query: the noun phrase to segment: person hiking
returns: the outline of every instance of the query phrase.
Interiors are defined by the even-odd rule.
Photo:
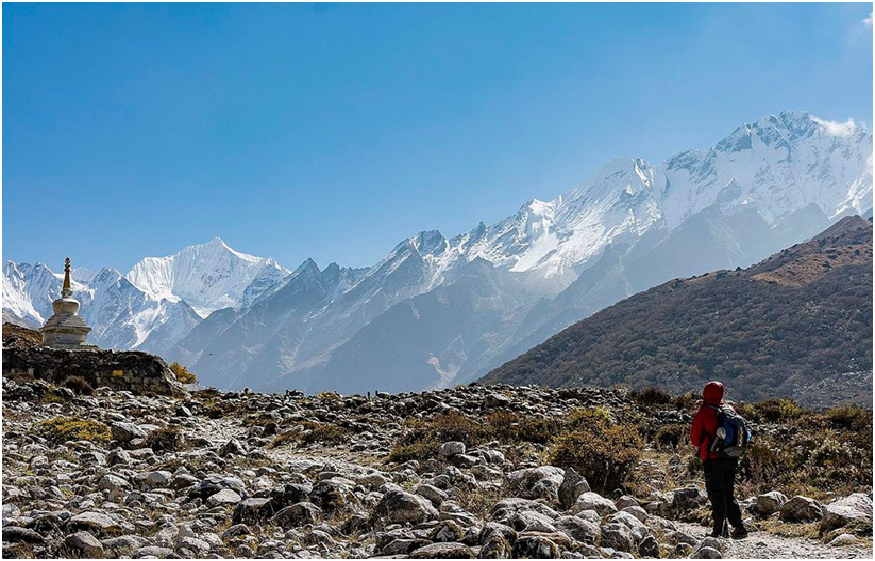
[[[732,408],[723,401],[724,387],[720,382],[713,381],[706,384],[703,391],[703,402],[693,419],[691,429],[691,442],[699,451],[699,457],[703,460],[706,491],[712,508],[713,528],[710,537],[729,537],[727,522],[733,527],[732,537],[741,538],[748,536],[743,524],[741,510],[734,494],[736,473],[738,466],[738,458],[723,457],[713,450],[711,446],[717,434],[719,411],[721,407]]]

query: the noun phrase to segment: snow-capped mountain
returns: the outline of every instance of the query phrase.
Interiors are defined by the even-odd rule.
[[[473,380],[573,323],[632,294],[678,276],[687,276],[723,268],[745,267],[783,248],[806,239],[845,215],[872,213],[872,133],[855,122],[835,123],[801,112],[773,115],[742,126],[708,150],[687,150],[657,165],[638,158],[615,158],[573,189],[551,201],[531,200],[513,215],[490,225],[480,223],[469,232],[447,238],[437,231],[423,231],[399,243],[386,257],[367,269],[347,269],[333,263],[322,270],[310,259],[290,273],[271,260],[236,253],[218,239],[168,257],[143,259],[125,278],[151,302],[163,302],[167,312],[153,312],[164,331],[149,327],[132,331],[140,345],[159,340],[166,358],[189,364],[205,383],[230,388],[334,390],[347,391],[424,389]],[[43,272],[31,281],[18,281],[23,264],[4,276],[4,317],[38,318],[55,294]],[[77,281],[91,287],[100,274],[85,271]],[[193,328],[185,308],[206,317]]]
[[[185,301],[201,315],[205,316],[218,309],[238,306],[243,300],[246,289],[254,284],[267,288],[290,273],[275,261],[237,252],[226,245],[218,236],[206,244],[189,246],[175,255],[164,257],[148,257],[137,263],[127,275],[128,280],[145,292],[157,299],[166,299],[172,302]],[[258,296],[251,290],[246,299],[252,300]]]
[[[95,271],[79,268],[73,270],[71,275],[75,297],[82,305],[80,313],[92,329],[88,340],[106,348],[136,348],[164,355],[202,320],[200,314],[228,306],[245,306],[281,280],[289,273],[271,259],[265,259],[235,252],[217,238],[205,244],[187,247],[176,255],[162,258],[147,258],[138,263],[127,277],[110,267]],[[34,265],[7,261],[4,267],[3,288],[3,319],[33,327],[41,327],[52,313],[51,302],[60,296],[63,274],[53,272],[41,262]],[[189,303],[189,299],[195,302],[197,309]]]

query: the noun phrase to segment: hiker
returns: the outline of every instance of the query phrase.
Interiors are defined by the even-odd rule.
[[[693,419],[691,430],[691,443],[699,449],[699,456],[703,461],[707,495],[712,507],[713,527],[710,537],[729,537],[727,522],[733,527],[732,537],[741,538],[747,536],[747,531],[743,525],[740,507],[734,495],[736,473],[738,466],[738,457],[724,457],[712,448],[718,429],[718,419],[721,407],[735,410],[723,401],[724,387],[720,382],[708,382],[703,391],[703,402]]]

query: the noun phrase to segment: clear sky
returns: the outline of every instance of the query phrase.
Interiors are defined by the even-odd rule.
[[[438,229],[448,236],[512,215],[529,198],[551,199],[586,178],[612,156],[635,156],[658,162],[687,147],[707,148],[741,124],[781,110],[807,110],[826,119],[872,122],[872,4],[600,5],[143,4],[3,4],[2,40],[3,258],[47,262],[57,271],[68,252],[81,267],[113,266],[125,272],[142,256],[169,254],[219,235],[235,250],[276,258],[290,269],[311,255],[319,264],[370,265],[418,230]]]

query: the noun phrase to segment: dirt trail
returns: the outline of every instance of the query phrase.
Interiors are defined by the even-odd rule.
[[[862,542],[858,545],[842,546],[833,547],[812,539],[783,537],[760,531],[750,533],[748,537],[742,540],[727,539],[725,542],[724,559],[756,559],[801,558],[825,559],[832,558],[844,559],[855,558],[873,558],[873,550],[871,546]],[[675,522],[678,529],[694,536],[700,537],[706,534],[707,528],[699,525]]]

